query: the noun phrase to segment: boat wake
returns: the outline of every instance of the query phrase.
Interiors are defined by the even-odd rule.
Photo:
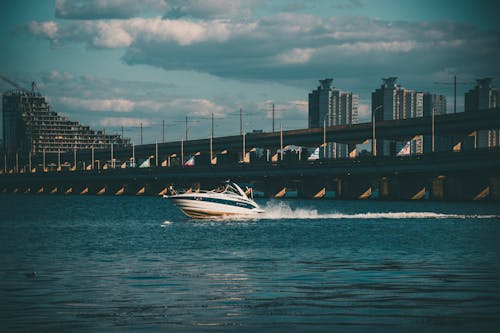
[[[282,203],[272,203],[264,207],[265,212],[259,216],[259,219],[444,219],[448,218],[461,219],[487,219],[500,218],[500,215],[484,215],[476,214],[472,215],[458,214],[447,214],[431,212],[372,212],[349,214],[339,212],[325,213],[320,213],[315,209],[308,209],[300,208],[294,209],[285,203],[281,202]]]

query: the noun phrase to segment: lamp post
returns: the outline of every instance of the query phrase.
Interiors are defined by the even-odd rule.
[[[281,123],[280,126],[280,160],[283,160],[283,128]]]
[[[431,136],[432,144],[432,153],[436,152],[435,151],[435,111],[433,107],[432,109],[432,113],[431,126],[432,138]]]
[[[324,150],[323,154],[323,158],[326,158],[326,145],[327,147],[326,140],[326,119],[323,119],[323,152]]]
[[[376,135],[376,114],[379,109],[383,109],[383,105],[379,105],[373,110],[372,115],[372,154],[375,158],[377,156],[377,152]]]

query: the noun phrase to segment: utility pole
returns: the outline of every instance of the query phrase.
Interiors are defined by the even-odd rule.
[[[136,167],[135,154],[135,145],[136,144],[132,143],[132,159],[133,167]]]
[[[372,154],[375,158],[377,155],[377,151],[376,132],[376,114],[379,109],[383,109],[383,105],[378,105],[372,112]]]
[[[185,121],[185,138],[187,142],[188,140],[188,117],[186,114]]]
[[[435,111],[433,106],[432,111],[432,121],[431,125],[432,135],[432,153],[436,152],[435,151],[435,117]]]
[[[246,147],[245,137],[245,133],[243,131],[242,136],[242,162],[245,163]]]
[[[140,130],[141,142],[140,140],[142,146],[143,142],[143,126],[141,121],[140,126]]]
[[[283,160],[283,131],[282,124],[280,124],[280,160]]]
[[[184,141],[182,137],[181,138],[181,166],[184,167]]]
[[[456,90],[457,86],[456,75],[454,75],[454,113],[456,113],[456,108],[457,92],[457,88]]]
[[[242,114],[242,110],[240,107],[240,135],[243,135],[243,129]]]
[[[212,111],[211,116],[211,136],[213,139],[214,135],[214,114]]]
[[[212,165],[213,155],[213,136],[211,133],[210,138],[210,165]]]
[[[453,82],[434,82],[434,84],[443,85],[453,85],[454,100],[453,107],[453,112],[456,113],[457,111],[457,85],[459,84],[463,85],[466,84],[470,84],[470,82],[464,82],[466,81],[458,82],[457,81],[457,77],[458,76],[454,75],[453,80]]]
[[[326,158],[326,145],[327,147],[326,140],[326,119],[324,119],[323,124],[323,146],[324,154],[323,158]]]
[[[155,153],[156,167],[160,166],[159,165],[158,156],[158,143],[156,140],[155,145]]]
[[[274,134],[275,130],[275,106],[273,102],[272,107],[272,131]]]

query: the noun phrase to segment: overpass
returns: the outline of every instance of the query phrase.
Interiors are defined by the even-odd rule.
[[[253,184],[255,190],[262,192],[267,197],[287,197],[291,193],[304,198],[371,199],[414,200],[489,200],[500,201],[500,149],[488,149],[465,152],[445,152],[416,156],[394,157],[372,157],[353,159],[307,161],[281,161],[277,163],[210,165],[191,167],[162,167],[27,173],[0,175],[0,192],[12,193],[123,195],[164,195],[168,187],[172,185],[178,188],[209,188],[226,179]]]
[[[457,145],[479,130],[500,128],[500,110],[495,109],[472,113],[462,113],[441,115],[433,117],[429,116],[399,120],[391,120],[372,123],[365,123],[350,125],[333,126],[324,128],[301,129],[267,133],[251,133],[244,135],[229,136],[185,141],[177,141],[165,143],[139,145],[122,149],[97,150],[93,151],[89,149],[63,153],[44,156],[38,154],[31,157],[31,166],[40,166],[44,158],[47,164],[64,163],[72,165],[79,163],[79,169],[92,165],[92,160],[101,162],[94,168],[99,168],[112,160],[116,160],[118,165],[134,157],[135,162],[151,157],[152,165],[165,166],[170,165],[170,157],[180,159],[181,155],[189,155],[198,154],[206,156],[204,164],[210,164],[208,156],[212,150],[214,156],[226,151],[241,153],[244,146],[246,154],[254,147],[269,149],[274,155],[281,148],[290,145],[306,147],[317,147],[326,142],[346,143],[354,146],[372,139],[375,131],[376,140],[384,140],[407,141],[418,135],[432,136],[434,131],[435,137],[448,137]],[[25,156],[24,161],[17,163],[25,166],[29,162]]]
[[[373,138],[373,123],[364,123],[353,125],[253,134],[157,144],[142,145],[118,150],[76,151],[59,155],[30,156],[30,160],[16,160],[15,168],[8,169],[6,162],[0,176],[0,192],[13,193],[49,193],[162,195],[169,185],[187,188],[210,188],[214,182],[230,178],[237,181],[251,183],[268,197],[282,197],[294,192],[305,198],[329,197],[356,199],[375,199],[500,200],[500,152],[499,148],[482,150],[472,146],[468,149],[402,157],[378,156],[362,156],[346,159],[322,159],[312,162],[294,158],[274,161],[264,160],[219,160],[215,163],[207,158],[193,167],[183,167],[179,155],[198,154],[207,156],[211,146],[215,156],[222,151],[242,152],[245,145],[245,153],[252,147],[261,147],[275,152],[281,147],[288,145],[319,147],[323,142],[360,143]],[[500,129],[500,110],[487,110],[482,112],[453,114],[438,116],[386,121],[375,123],[377,140],[408,140],[417,135],[434,135],[451,137],[458,142],[469,139],[477,130]],[[150,158],[154,161],[148,168],[124,167],[123,161],[129,161],[133,155],[136,160]],[[43,159],[43,166],[53,166],[45,169],[40,168]],[[176,159],[178,163],[170,163],[171,158]]]

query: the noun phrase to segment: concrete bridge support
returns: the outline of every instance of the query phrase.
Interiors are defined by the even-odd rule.
[[[390,183],[388,178],[387,177],[383,177],[379,179],[378,194],[378,198],[381,199],[389,199],[390,197]]]
[[[496,182],[495,179],[487,175],[457,174],[446,177],[446,181],[444,187],[445,199],[450,200],[478,201],[483,200],[494,199],[494,196],[497,195],[498,187],[498,179]]]
[[[341,179],[337,181],[337,188],[341,191],[338,191],[339,197],[343,199],[370,199],[375,189],[374,183],[371,178],[365,177],[359,177],[349,176]]]
[[[286,180],[281,179],[277,179],[275,180],[269,180],[265,185],[264,189],[264,193],[265,197],[270,198],[281,198],[285,197],[287,190],[287,184]]]
[[[323,179],[310,178],[306,178],[301,181],[299,187],[299,191],[298,196],[304,198],[319,199],[325,197],[327,188],[327,180]]]
[[[428,178],[422,175],[399,175],[391,178],[389,189],[389,196],[391,199],[414,200],[420,200],[428,198],[429,190]]]
[[[500,200],[500,176],[493,176],[491,177],[490,178],[490,198],[491,200],[499,202]]]
[[[441,176],[434,177],[431,179],[430,188],[430,199],[438,201],[446,199],[445,198],[445,194],[444,185],[446,177],[443,175],[439,175]]]

